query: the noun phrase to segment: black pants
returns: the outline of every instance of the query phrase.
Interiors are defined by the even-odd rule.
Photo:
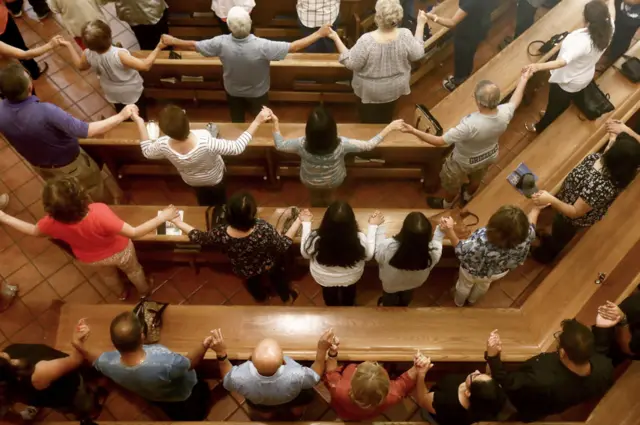
[[[408,307],[413,297],[413,290],[406,290],[393,293],[388,293],[383,291],[383,294],[381,298],[382,304],[383,306],[388,307],[397,306]]]
[[[27,51],[28,49],[20,32],[14,20],[9,14],[5,32],[0,35],[0,41],[22,50]],[[29,59],[27,60],[20,60],[21,63],[29,73],[34,80],[38,79],[41,75],[38,63],[33,59]],[[6,5],[10,5],[14,3],[9,3]]]
[[[156,24],[150,25],[137,25],[131,26],[133,32],[142,50],[154,50],[161,39],[161,34],[169,34],[168,19],[169,8],[166,8],[160,20]]]
[[[392,123],[394,117],[397,101],[398,100],[385,103],[364,103],[360,102],[359,107],[359,115],[361,123],[384,124]]]
[[[288,302],[292,294],[292,292],[289,285],[290,281],[283,262],[282,261],[275,265],[268,271],[260,275],[253,276],[247,279],[247,289],[256,301],[261,302],[266,301],[269,295],[269,289],[273,289],[279,296],[283,302]],[[266,288],[263,282],[265,279],[269,281],[270,288]]]
[[[39,18],[43,17],[51,12],[47,4],[46,0],[29,0],[29,2],[35,12]],[[11,3],[5,2],[6,6],[13,15],[19,14],[22,10],[24,4],[24,0],[17,0]]]
[[[258,115],[260,112],[263,106],[268,106],[269,101],[267,93],[259,97],[252,98],[248,97],[241,97],[231,96],[230,94],[226,93],[227,100],[232,122],[236,123],[245,122],[245,115],[247,111],[254,115]]]
[[[323,300],[327,306],[354,306],[356,297],[356,283],[348,286],[330,287],[322,287]]]
[[[539,135],[543,131],[565,111],[569,108],[572,99],[577,96],[580,92],[573,93],[567,92],[561,88],[558,84],[550,83],[549,86],[549,96],[545,114],[536,125],[536,131]]]
[[[226,188],[224,180],[214,186],[194,187],[196,194],[198,205],[203,206],[211,206],[224,205],[226,202]]]
[[[153,402],[173,421],[203,421],[207,418],[211,405],[211,397],[209,388],[207,382],[199,380],[192,390],[191,394],[187,400],[179,402]]]
[[[640,26],[640,18],[633,19],[620,11],[621,0],[616,0],[616,11],[615,30],[606,56],[611,63],[620,57],[627,51],[636,32]]]
[[[456,31],[454,37],[454,79],[456,84],[459,84],[466,80],[473,72],[474,59],[479,44],[484,39],[484,35],[479,30],[477,36],[463,35],[458,35],[459,32]],[[480,25],[478,23],[474,25]]]
[[[551,263],[569,243],[581,228],[572,225],[568,218],[557,212],[553,220],[551,234],[542,236],[540,245],[531,251],[533,258],[542,263]]]
[[[144,94],[143,93],[135,104],[138,108],[140,117],[144,119],[146,122],[147,118],[147,100]],[[123,110],[126,105],[125,104],[117,103],[113,104],[113,105],[115,109],[118,113]]]
[[[532,26],[534,22],[537,9],[533,6],[526,0],[518,0],[517,4],[516,25],[514,36],[514,39],[519,37],[523,33]]]

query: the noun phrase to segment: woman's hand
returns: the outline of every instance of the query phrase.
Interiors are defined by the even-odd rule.
[[[144,124],[144,119],[139,115],[139,111],[133,111],[131,117],[130,117],[132,121],[136,123],[140,123]]]
[[[163,209],[163,210],[159,216],[161,218],[166,222],[169,221],[179,221],[180,217],[180,216],[179,212],[175,206],[171,205],[170,205]]]
[[[307,209],[305,209],[300,212],[299,217],[300,221],[304,223],[305,222],[311,222],[313,218],[313,214]]]
[[[630,133],[630,129],[625,123],[620,120],[613,120],[611,119],[606,122],[606,126],[607,132],[617,136],[621,133]]]
[[[273,116],[274,116],[272,110],[264,106],[263,105],[262,109],[255,119],[259,124],[262,124],[271,120],[272,120]]]
[[[418,25],[422,26],[426,25],[429,18],[428,17],[426,12],[422,10],[420,10],[418,15],[417,20]]]
[[[439,224],[441,229],[445,233],[453,232],[454,230],[455,225],[455,221],[450,217],[442,217]]]
[[[437,23],[437,22],[439,19],[439,18],[436,14],[432,13],[425,13],[426,17],[430,20]]]
[[[555,198],[555,197],[548,192],[543,190],[532,195],[531,199],[533,200],[535,206],[539,207],[543,207],[543,208],[548,206],[552,203]]]
[[[404,133],[408,133],[413,134],[416,129],[412,126],[411,125],[404,122],[403,121],[402,127],[401,125],[400,131]]]
[[[329,31],[328,38],[329,38],[334,41],[338,40],[340,39],[338,33],[329,26]]]
[[[368,222],[372,225],[376,225],[378,226],[384,223],[384,216],[380,211],[376,210],[370,217]]]

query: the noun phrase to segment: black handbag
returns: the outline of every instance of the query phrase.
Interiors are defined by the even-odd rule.
[[[421,104],[416,104],[417,111],[416,112],[416,124],[415,126],[417,129],[433,135],[440,136],[443,134],[443,129],[441,125],[435,117],[434,117],[426,106]],[[422,122],[423,118],[426,118],[426,122]]]
[[[640,82],[640,58],[623,55],[626,60],[621,66],[620,68],[617,68],[624,76],[632,82],[636,83]]]
[[[223,205],[209,206],[205,212],[206,228],[208,232],[214,227],[220,225],[226,224],[226,204],[221,204]]]
[[[615,108],[609,99],[609,95],[603,92],[593,80],[588,86],[578,93],[573,97],[574,102],[587,120],[594,120],[605,114],[614,110]]]
[[[139,302],[133,309],[133,313],[138,317],[143,328],[143,333],[145,337],[144,342],[146,344],[154,344],[159,342],[162,325],[162,316],[166,307],[170,304],[166,303],[157,302],[143,298]]]
[[[569,32],[562,32],[564,33],[557,34],[553,36],[547,41],[537,40],[533,41],[528,45],[527,49],[528,55],[534,57],[541,56],[551,51],[554,47],[560,43],[568,36]],[[532,53],[531,47],[540,43],[540,46],[537,53]]]

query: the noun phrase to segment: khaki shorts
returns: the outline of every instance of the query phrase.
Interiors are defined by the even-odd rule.
[[[475,167],[459,163],[453,159],[453,152],[447,156],[440,173],[441,186],[449,193],[454,194],[458,192],[464,183],[475,183],[480,182],[487,172],[490,164],[484,164],[479,167]]]
[[[105,202],[105,186],[101,175],[101,171],[96,162],[81,148],[78,157],[71,163],[65,166],[57,168],[41,168],[34,166],[34,170],[45,180],[51,180],[58,177],[65,176],[69,176],[77,178],[80,183],[94,202]]]

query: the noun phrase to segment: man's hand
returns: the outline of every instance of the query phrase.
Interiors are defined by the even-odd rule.
[[[86,322],[85,318],[79,320],[76,326],[72,337],[72,341],[73,345],[82,346],[89,336],[90,332],[90,329]]]
[[[317,30],[318,35],[319,35],[324,38],[325,37],[330,37],[333,31],[330,24],[325,24]]]
[[[387,127],[389,131],[403,131],[403,130],[405,123],[403,119],[399,119],[392,121]]]
[[[168,48],[167,44],[164,43],[161,36],[161,40],[158,43],[155,49],[160,50],[164,50],[167,46]]]
[[[384,223],[384,216],[380,211],[376,210],[370,217],[368,221],[369,224],[378,226]]]
[[[209,345],[209,348],[216,352],[218,356],[226,354],[227,348],[226,342],[224,340],[221,329],[215,329],[211,331],[211,336],[208,338],[211,338]]]
[[[606,126],[607,132],[608,132],[617,136],[621,133],[628,133],[631,131],[629,127],[623,122],[620,120],[615,120],[611,119],[606,122]]]
[[[203,341],[203,346],[205,349],[206,350],[210,348],[211,348],[211,344],[213,340],[213,337],[211,336],[207,336]]]
[[[616,326],[619,322],[626,318],[624,312],[614,303],[608,300],[605,305],[598,307],[598,313],[596,319],[596,326],[602,328],[608,328]]]
[[[118,115],[120,116],[123,121],[124,121],[130,118],[134,113],[139,115],[139,111],[137,106],[133,104],[129,105],[126,105],[121,111]]]
[[[166,46],[173,46],[177,40],[176,38],[172,36],[167,34],[163,34],[161,37],[161,43],[165,45]]]
[[[324,352],[328,351],[331,347],[335,337],[334,332],[332,328],[330,328],[323,333],[320,338],[317,345],[318,351],[324,351]]]
[[[488,357],[495,357],[500,354],[502,349],[501,340],[497,329],[492,331],[487,341],[487,345],[486,349]]]

